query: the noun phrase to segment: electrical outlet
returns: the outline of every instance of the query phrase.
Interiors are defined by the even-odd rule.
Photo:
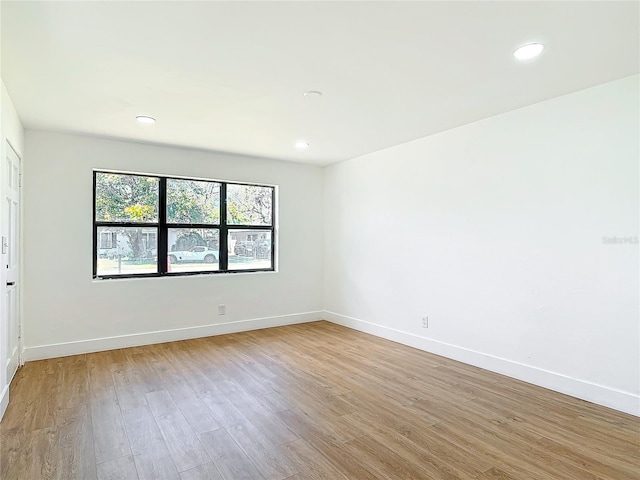
[[[422,327],[424,328],[428,328],[429,326],[429,321],[428,316],[423,316],[422,319]]]
[[[219,304],[218,309],[218,314],[221,315],[225,315],[226,311],[226,305],[224,304]]]

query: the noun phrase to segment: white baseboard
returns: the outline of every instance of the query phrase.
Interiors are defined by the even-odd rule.
[[[18,353],[17,355],[18,350],[16,347],[14,354],[7,361],[6,367],[7,379],[7,383],[4,387],[0,396],[0,420],[2,420],[4,414],[8,406],[9,400],[9,396],[10,386],[17,371],[19,362]]]
[[[604,406],[640,417],[640,396],[546,370],[462,347],[430,339],[377,324],[331,312],[325,311],[325,319],[334,323],[432,353],[517,379]]]
[[[7,408],[9,401],[9,384],[5,385],[0,396],[0,420],[2,420],[4,414]]]
[[[24,348],[23,358],[26,362],[31,361],[131,347],[175,341],[240,332],[287,325],[317,321],[323,319],[324,312],[316,311],[278,316],[191,327],[118,336],[92,339],[70,342],[29,347]]]
[[[19,351],[18,347],[15,347],[13,352],[7,361],[6,370],[8,381],[7,383],[10,384],[14,377],[16,373],[19,366]]]

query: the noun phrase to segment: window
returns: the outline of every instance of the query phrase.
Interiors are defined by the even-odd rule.
[[[144,276],[159,276],[256,271],[273,271],[275,247],[274,221],[275,187],[225,182],[96,171],[94,175],[94,231],[93,278],[114,278]]]
[[[116,248],[116,232],[106,232],[102,231],[100,237],[100,247],[98,248],[107,249]]]

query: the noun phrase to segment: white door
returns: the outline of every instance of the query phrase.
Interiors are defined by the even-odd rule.
[[[20,213],[19,209],[21,174],[20,159],[11,146],[6,144],[6,155],[2,175],[2,189],[1,234],[2,268],[4,272],[3,279],[5,284],[2,318],[1,324],[6,325],[6,341],[4,351],[6,355],[5,362],[7,383],[11,381],[20,363],[20,350],[21,338],[19,302],[18,298],[20,289],[19,268],[20,255],[19,246],[19,235]]]

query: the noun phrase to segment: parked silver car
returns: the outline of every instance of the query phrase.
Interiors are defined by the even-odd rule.
[[[218,251],[206,246],[196,246],[187,251],[175,251],[169,252],[168,257],[169,263],[215,263],[218,259]]]

